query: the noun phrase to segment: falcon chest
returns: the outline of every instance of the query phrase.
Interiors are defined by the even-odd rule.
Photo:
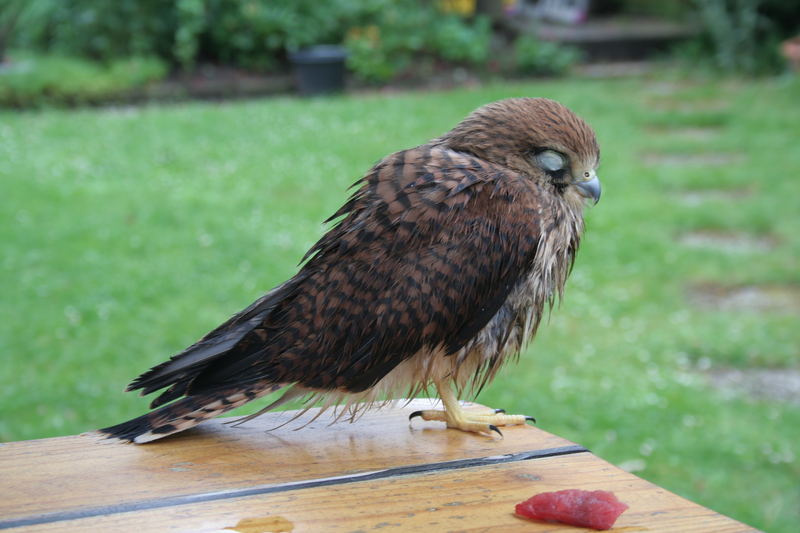
[[[441,346],[424,348],[396,367],[380,381],[370,395],[371,397],[380,392],[387,393],[429,383],[433,380],[448,378],[453,379],[459,388],[469,387],[476,390],[492,379],[509,355],[518,355],[519,351],[535,332],[548,304],[552,306],[556,298],[560,297],[574,257],[583,229],[583,221],[580,207],[559,200],[553,208],[555,222],[542,230],[537,248],[529,269],[521,276],[501,307],[484,327],[456,353],[449,353]]]
[[[561,296],[583,228],[581,213],[564,204],[556,206],[558,216],[554,219],[559,221],[543,231],[530,269],[518,282],[500,309],[490,321],[458,355],[462,360],[470,358],[480,359],[480,364],[488,364],[492,375],[502,363],[503,356],[517,353],[535,333],[547,304],[552,305],[557,297]]]

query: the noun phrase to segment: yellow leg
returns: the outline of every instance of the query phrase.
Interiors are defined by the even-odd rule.
[[[443,410],[428,410],[416,411],[410,415],[410,419],[418,416],[427,421],[441,421],[446,423],[447,427],[475,433],[488,433],[495,432],[501,436],[503,435],[497,426],[518,425],[524,424],[528,421],[536,422],[533,417],[522,415],[508,415],[502,410],[492,410],[487,413],[468,412],[462,408],[448,382],[438,380],[435,384],[439,395],[442,400],[444,408]]]

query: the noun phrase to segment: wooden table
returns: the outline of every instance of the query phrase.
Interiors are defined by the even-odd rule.
[[[0,444],[0,530],[45,532],[62,531],[154,532],[159,531],[286,532],[315,531],[426,531],[575,531],[579,528],[529,521],[514,516],[514,505],[536,493],[571,488],[610,490],[631,507],[618,519],[615,530],[740,532],[754,529],[677,496],[597,458],[579,445],[530,426],[505,427],[503,440],[447,429],[440,423],[407,420],[412,411],[432,405],[427,399],[370,412],[354,423],[340,422],[331,426],[328,413],[298,431],[300,420],[274,431],[266,431],[289,419],[286,413],[270,413],[236,428],[217,420],[164,440],[140,446],[108,440],[94,434]]]

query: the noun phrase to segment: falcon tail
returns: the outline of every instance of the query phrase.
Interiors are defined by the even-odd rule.
[[[153,441],[190,428],[204,421],[236,408],[252,400],[279,390],[283,385],[274,384],[268,387],[263,384],[255,384],[246,388],[231,389],[188,396],[156,410],[125,422],[98,430],[112,438],[117,438],[139,444]]]

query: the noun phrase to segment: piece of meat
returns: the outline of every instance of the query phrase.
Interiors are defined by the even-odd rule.
[[[517,515],[528,518],[602,530],[610,529],[621,514],[628,508],[627,504],[620,502],[612,492],[599,490],[591,491],[576,489],[570,489],[553,492],[540,493],[516,505],[515,510]]]

